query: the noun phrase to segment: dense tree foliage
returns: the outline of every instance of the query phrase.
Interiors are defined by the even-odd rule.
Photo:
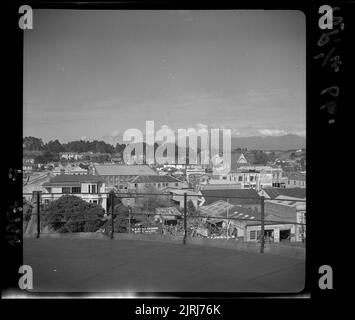
[[[253,150],[252,155],[253,153],[253,164],[258,165],[266,165],[268,161],[268,155],[264,152],[260,150]]]
[[[117,143],[115,147],[114,146],[103,141],[93,140],[95,141],[85,141],[81,140],[77,141],[72,141],[67,143],[61,144],[58,139],[49,141],[49,142],[44,144],[42,140],[31,136],[23,138],[23,146],[24,150],[35,151],[47,151],[53,154],[57,154],[61,152],[84,152],[103,153],[107,153],[111,154],[124,152],[123,151],[126,145]]]
[[[96,232],[104,223],[103,219],[104,211],[102,207],[96,204],[87,202],[78,197],[71,195],[65,195],[49,204],[43,212],[44,220],[49,227],[59,232]]]
[[[48,142],[48,143],[44,145],[44,149],[49,152],[52,153],[57,154],[61,152],[64,152],[65,150],[64,146],[57,140],[52,141],[52,140]]]
[[[37,138],[30,136],[29,137],[25,137],[23,140],[23,147],[25,150],[32,151],[39,151],[44,150],[44,144],[42,140],[42,139]]]

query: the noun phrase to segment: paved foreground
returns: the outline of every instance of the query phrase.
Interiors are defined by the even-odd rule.
[[[213,292],[299,292],[304,288],[305,276],[305,261],[273,255],[242,252],[229,249],[167,243],[132,240],[89,239],[45,238],[39,239],[29,238],[24,240],[24,263],[33,267],[33,292]]]

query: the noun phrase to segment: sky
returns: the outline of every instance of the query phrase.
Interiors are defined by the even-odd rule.
[[[69,10],[37,10],[33,11],[33,29],[24,31],[24,89],[23,116],[24,136],[36,136],[46,142],[57,139],[61,142],[83,139],[91,140],[95,139],[113,143],[121,141],[123,133],[129,128],[138,128],[144,133],[146,121],[154,121],[155,129],[168,127],[175,131],[179,128],[231,128],[233,136],[266,136],[292,133],[305,136],[306,120],[306,37],[305,16],[299,11],[228,10],[208,11],[193,11]]]

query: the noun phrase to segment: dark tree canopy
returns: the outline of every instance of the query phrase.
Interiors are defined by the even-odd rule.
[[[56,231],[63,232],[96,232],[103,223],[102,219],[104,214],[104,211],[102,207],[96,204],[87,202],[78,197],[71,195],[65,195],[58,199],[48,204],[44,211],[43,210],[45,223]]]
[[[43,140],[35,137],[29,136],[30,137],[25,137],[23,140],[23,147],[25,150],[32,151],[40,151],[44,149],[44,145]]]

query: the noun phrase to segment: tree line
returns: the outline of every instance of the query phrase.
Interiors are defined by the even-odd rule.
[[[125,144],[120,144],[118,143],[114,146],[103,141],[93,140],[95,141],[87,141],[81,140],[73,141],[66,143],[60,143],[58,139],[49,141],[50,142],[45,143],[39,138],[30,136],[23,139],[23,146],[24,150],[31,151],[45,151],[57,154],[61,152],[85,152],[104,153],[108,153],[113,154],[122,152],[126,146]]]
[[[81,153],[92,152],[92,153],[105,155],[109,157],[108,155],[120,154],[122,155],[126,145],[118,143],[114,146],[103,141],[94,140],[92,141],[77,140],[66,143],[62,143],[57,139],[44,143],[42,139],[30,136],[23,138],[23,149],[30,152],[33,151],[40,152],[34,156],[37,163],[44,163],[59,160],[59,153],[64,152],[77,152]],[[247,155],[251,163],[260,165],[265,164],[269,161],[273,161],[275,158],[275,153],[267,154],[260,150],[235,149],[241,151]],[[175,143],[175,153],[176,161],[178,161],[178,147]],[[146,148],[146,143],[143,141],[143,154],[145,154]],[[187,147],[186,153],[187,163],[189,158],[189,151]],[[158,146],[156,142],[154,145],[154,152]],[[197,153],[202,151],[198,148]],[[166,156],[166,149],[163,156]],[[102,160],[108,160],[107,158]]]

